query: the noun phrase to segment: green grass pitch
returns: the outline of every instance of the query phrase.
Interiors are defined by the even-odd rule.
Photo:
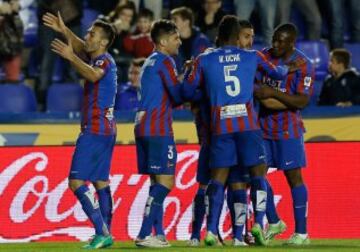
[[[135,247],[134,242],[117,242],[110,248],[100,250],[100,251],[132,252],[137,251],[141,252],[154,251],[161,251],[165,252],[169,251],[178,252],[200,252],[204,251],[216,252],[239,251],[250,251],[254,252],[259,251],[263,251],[267,252],[274,251],[295,251],[299,252],[322,251],[326,252],[339,251],[360,251],[360,239],[349,239],[337,240],[317,239],[315,240],[311,240],[311,245],[299,247],[290,247],[281,245],[282,241],[274,241],[269,247],[258,247],[254,246],[248,247],[231,247],[229,241],[227,241],[228,245],[224,247],[210,247],[201,246],[196,248],[188,247],[186,246],[186,242],[182,241],[171,241],[172,247],[163,249],[147,249]],[[28,252],[61,252],[59,251],[69,252],[86,251],[80,247],[85,243],[75,242],[39,242],[35,243],[29,243],[15,244],[11,243],[5,244],[0,244],[0,251],[3,252],[7,251],[12,252],[17,252],[21,251]]]

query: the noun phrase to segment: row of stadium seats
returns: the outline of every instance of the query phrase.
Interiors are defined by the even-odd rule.
[[[29,87],[24,84],[20,84],[16,85],[12,84],[5,84],[0,86],[0,113],[18,113],[33,112],[37,111],[37,103],[34,91]],[[82,100],[83,94],[83,88],[79,84],[75,83],[56,83],[51,85],[48,91],[47,96],[47,102],[46,106],[48,112],[61,112],[80,111]]]
[[[0,113],[18,113],[33,112],[37,111],[37,104],[35,94],[31,88],[23,84],[13,85],[15,84],[5,84],[0,86]],[[46,103],[47,112],[65,112],[80,111],[83,97],[83,89],[78,83],[55,83],[50,86],[47,95],[47,105]],[[322,85],[322,81],[316,81],[314,87],[314,93],[312,99],[311,97],[310,105],[316,105],[317,99],[320,93]],[[115,103],[115,110],[118,108]]]

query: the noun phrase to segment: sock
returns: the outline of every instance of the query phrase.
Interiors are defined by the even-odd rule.
[[[266,178],[267,191],[266,216],[268,220],[269,224],[273,224],[278,223],[280,219],[279,218],[276,209],[274,201],[274,197],[272,188],[270,184]]]
[[[305,234],[307,233],[307,226],[306,228],[307,220],[307,213],[308,195],[306,186],[303,184],[301,185],[291,189],[292,196],[293,200],[293,206],[295,221],[295,231],[296,233]]]
[[[213,234],[217,235],[218,233],[218,224],[223,204],[224,198],[224,185],[221,183],[215,180],[211,180],[206,191],[206,195],[209,206],[208,208],[207,225],[207,230],[212,232]]]
[[[235,219],[235,215],[232,194],[232,190],[229,186],[227,189],[226,199],[227,201],[227,205],[230,213],[232,229],[233,230],[233,234],[234,234],[235,226],[234,228]]]
[[[196,239],[200,240],[200,237],[201,229],[205,214],[205,189],[201,188],[199,188],[196,195],[195,196],[193,204],[193,213],[192,218],[193,216],[192,225],[192,232],[191,239],[197,238]]]
[[[163,227],[163,208],[161,208],[155,218],[153,226],[155,231],[155,235],[165,235]],[[151,192],[154,186],[153,184],[152,186],[151,184],[149,193]]]
[[[233,230],[234,238],[238,239],[239,241],[243,241],[243,234],[244,226],[246,221],[247,213],[247,195],[246,190],[242,189],[238,190],[236,190],[232,192],[232,196],[234,213],[234,217],[233,224],[234,228]]]
[[[110,187],[108,186],[97,191],[97,193],[99,201],[100,211],[102,215],[102,217],[104,221],[107,225],[107,227],[110,233],[111,228],[112,214],[113,202],[111,194]]]
[[[109,235],[109,232],[107,226],[102,217],[101,211],[100,211],[98,202],[92,193],[91,193],[86,185],[81,185],[74,193],[76,197],[77,197],[80,202],[85,213],[94,226],[96,235]]]
[[[266,179],[264,177],[260,176],[256,176],[251,179],[251,198],[253,205],[255,216],[255,223],[258,223],[263,229],[263,217],[264,219],[266,209],[267,193]]]
[[[160,184],[154,184],[153,187],[150,192],[146,203],[144,216],[140,232],[138,236],[140,239],[144,239],[145,237],[150,235],[156,218],[159,218],[159,211],[164,208],[163,207],[163,203],[167,195],[170,191],[168,188]]]

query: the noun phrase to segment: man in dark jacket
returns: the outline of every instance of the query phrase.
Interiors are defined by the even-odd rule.
[[[182,72],[182,68],[186,60],[189,60],[193,57],[197,57],[201,53],[205,51],[208,47],[212,46],[212,44],[206,35],[200,32],[198,28],[193,26],[194,24],[194,17],[193,13],[191,9],[186,7],[180,7],[172,10],[171,13],[171,20],[175,23],[180,34],[182,44],[179,49],[179,54],[175,57],[175,60],[178,72]]]
[[[321,92],[318,103],[318,105],[334,105],[342,107],[346,107],[354,105],[360,105],[360,76],[356,69],[350,68],[351,54],[345,49],[334,49],[330,54],[329,71],[331,74],[325,80]]]

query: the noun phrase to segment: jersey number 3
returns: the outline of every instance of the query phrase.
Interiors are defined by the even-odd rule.
[[[238,95],[240,92],[240,81],[238,77],[234,75],[230,74],[237,69],[237,65],[226,65],[228,66],[224,66],[224,76],[226,84],[226,92],[228,95],[233,97]]]

